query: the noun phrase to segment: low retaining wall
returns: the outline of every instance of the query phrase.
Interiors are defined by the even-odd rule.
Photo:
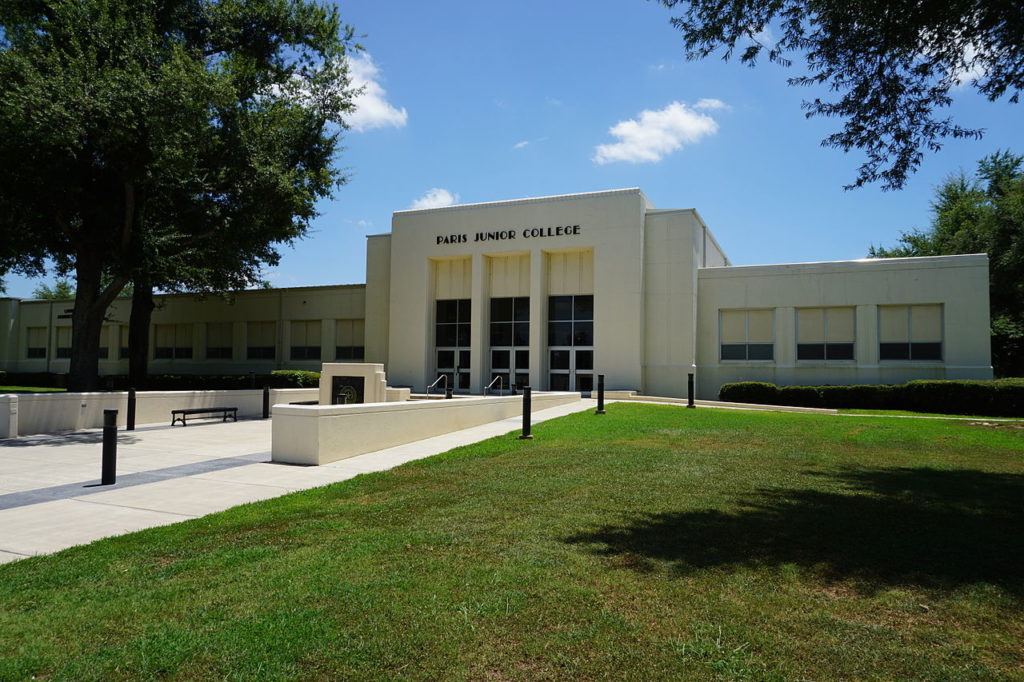
[[[300,406],[274,405],[272,413],[272,459],[276,462],[309,465],[319,465],[515,416],[522,414],[522,396],[506,396],[352,405]],[[532,412],[581,400],[579,393],[548,392],[532,394]]]
[[[118,426],[126,425],[127,405],[127,392],[106,392],[102,393],[49,393],[0,395],[0,439],[24,435],[52,433],[102,427],[104,409],[118,409]],[[238,407],[238,417],[262,417],[262,389],[248,390],[170,391],[138,391],[136,397],[136,424],[170,423],[172,409],[225,406]],[[317,399],[318,388],[300,389],[270,389],[271,403],[282,403]]]

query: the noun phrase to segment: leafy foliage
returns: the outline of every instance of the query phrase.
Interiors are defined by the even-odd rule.
[[[739,49],[739,61],[753,66],[763,54],[772,62],[790,66],[789,54],[796,53],[805,60],[808,73],[788,79],[790,85],[825,86],[839,96],[834,102],[815,98],[803,104],[808,116],[824,116],[844,119],[844,129],[823,139],[822,145],[845,151],[862,150],[867,156],[850,188],[880,181],[884,189],[900,189],[919,165],[926,151],[937,151],[945,138],[981,138],[983,129],[965,128],[935,113],[953,102],[949,91],[967,82],[990,101],[1006,97],[1015,104],[1024,85],[1024,6],[1018,0],[891,2],[884,0],[822,0],[807,3],[796,0],[661,0],[662,4],[685,12],[671,22],[682,32],[688,59],[702,59],[723,48],[727,60]]]
[[[333,164],[345,113],[352,101],[344,54],[352,47],[353,30],[340,22],[336,8],[305,0],[64,0],[11,0],[0,4],[0,234],[0,268],[39,276],[49,258],[61,274],[75,273],[76,288],[70,380],[74,389],[95,385],[99,331],[105,309],[128,281],[145,279],[145,288],[208,290],[239,288],[258,281],[261,265],[277,263],[277,246],[301,237],[316,214],[315,204],[345,180]]]
[[[869,252],[870,257],[906,257],[986,252],[990,258],[990,292],[993,345],[993,361],[997,374],[1004,376],[1024,376],[1024,156],[1001,151],[979,160],[977,175],[972,177],[961,172],[948,178],[938,189],[932,207],[932,224],[928,230],[903,233],[897,246],[889,249],[871,246]]]
[[[33,290],[32,295],[35,299],[52,300],[64,300],[74,298],[75,294],[75,288],[67,279],[56,279],[52,286],[46,283],[41,283]]]

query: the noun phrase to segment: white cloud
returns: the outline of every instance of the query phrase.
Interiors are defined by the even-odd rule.
[[[730,108],[727,104],[717,99],[705,98],[698,101],[693,107],[694,109],[707,111],[722,110],[726,110]]]
[[[707,114],[701,113],[680,102],[673,102],[660,110],[645,110],[640,113],[639,120],[633,119],[621,121],[610,128],[609,133],[620,140],[616,143],[596,146],[593,159],[597,164],[605,164],[620,161],[632,163],[657,162],[669,154],[682,148],[684,144],[692,144],[718,132],[718,123]]]
[[[403,127],[407,124],[408,115],[405,108],[397,109],[386,100],[386,92],[379,82],[380,71],[368,53],[364,52],[349,58],[349,72],[353,88],[361,88],[361,93],[354,98],[355,110],[346,117],[346,122],[355,131],[363,131],[384,127]]]
[[[524,141],[517,142],[517,143],[513,145],[513,149],[521,149],[529,145],[529,141],[524,140]]]
[[[426,192],[419,198],[412,202],[409,208],[415,210],[422,209],[427,209],[444,207],[456,204],[459,200],[459,195],[442,188],[432,188]]]

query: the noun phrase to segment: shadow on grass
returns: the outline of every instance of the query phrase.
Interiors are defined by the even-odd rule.
[[[927,588],[946,588],[977,582],[995,584],[1018,596],[1024,596],[1024,475],[991,473],[979,471],[896,468],[819,474],[844,483],[844,493],[802,489],[762,490],[748,499],[739,498],[737,512],[710,510],[637,515],[620,525],[610,525],[566,538],[566,542],[587,545],[596,554],[625,557],[636,570],[651,570],[651,561],[668,562],[683,575],[711,567],[797,565],[830,580],[853,579],[867,592],[893,585],[915,584]]]

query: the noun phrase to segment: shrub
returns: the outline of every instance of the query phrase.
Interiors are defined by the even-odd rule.
[[[1024,417],[1024,379],[1010,378],[991,381],[949,380],[919,380],[900,385],[838,385],[777,387],[773,384],[758,382],[741,382],[725,384],[720,388],[719,399],[723,401],[810,407],[870,409],[1012,417]]]
[[[314,387],[319,385],[320,373],[311,371],[301,370],[273,370],[272,375],[276,378],[280,378],[292,382],[286,386],[275,386],[278,387]]]
[[[807,386],[783,386],[778,389],[778,404],[783,405],[805,407],[821,407],[822,398],[819,391],[819,387]]]
[[[765,382],[739,382],[725,384],[720,388],[719,399],[726,402],[750,403],[759,404],[779,404],[778,387],[773,384]]]

